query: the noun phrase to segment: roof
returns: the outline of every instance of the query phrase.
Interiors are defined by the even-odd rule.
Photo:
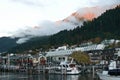
[[[69,55],[73,53],[74,49],[68,49],[70,50],[65,50],[55,51],[51,51],[47,52],[46,57],[58,56],[62,56]]]

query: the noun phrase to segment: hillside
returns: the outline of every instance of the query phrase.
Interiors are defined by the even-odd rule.
[[[119,33],[120,29],[120,7],[118,7],[114,9],[108,10],[96,19],[93,20],[88,22],[84,22],[84,25],[81,27],[78,26],[78,27],[74,29],[69,31],[67,30],[65,30],[51,36],[50,41],[51,45],[59,45],[57,46],[61,45],[66,44],[72,45],[73,44],[78,44],[84,41],[93,40],[96,38],[98,38],[102,40],[103,39],[107,39],[105,38],[109,39],[113,38],[116,39],[120,39],[120,35],[119,37],[120,31]]]
[[[18,45],[10,50],[8,51],[13,52],[17,52],[26,50],[39,48],[39,49],[41,48],[46,49],[52,46],[60,46],[66,44],[72,45],[77,44],[79,44],[86,41],[90,41],[88,40],[98,43],[100,43],[98,42],[104,39],[112,39],[112,38],[116,39],[120,39],[120,34],[119,36],[120,32],[119,33],[120,29],[120,7],[116,7],[115,9],[108,10],[100,16],[97,18],[91,21],[85,22],[84,22],[83,26],[79,27],[79,26],[76,28],[72,30],[65,30],[61,31],[56,34],[50,36],[37,38],[37,39],[34,38],[27,42],[20,45]]]
[[[18,45],[8,50],[10,51],[7,52],[14,52],[12,53],[16,52],[20,52],[32,49],[33,50],[37,49],[44,48],[44,49],[49,47],[49,36],[44,36],[40,37],[36,37],[29,40],[25,43],[21,44],[16,44]]]
[[[1,37],[0,40],[0,52],[5,52],[9,49],[11,49],[11,48],[16,46],[17,45],[16,42],[17,39],[13,39],[9,37]]]

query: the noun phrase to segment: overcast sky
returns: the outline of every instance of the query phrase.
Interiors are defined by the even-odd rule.
[[[13,34],[15,31],[22,30],[25,28],[32,27],[40,25],[41,22],[45,20],[47,20],[52,21],[52,22],[61,20],[72,14],[74,12],[81,8],[88,7],[98,6],[117,4],[115,3],[119,4],[120,2],[120,0],[0,0],[0,36],[4,36]]]

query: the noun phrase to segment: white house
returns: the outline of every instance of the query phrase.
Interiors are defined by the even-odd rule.
[[[72,54],[75,50],[76,49],[67,49],[64,45],[63,47],[58,47],[56,50],[52,51],[45,52],[47,53],[46,56],[48,58],[52,58],[53,61],[60,62],[64,60],[65,61],[66,60],[67,61],[68,56]]]

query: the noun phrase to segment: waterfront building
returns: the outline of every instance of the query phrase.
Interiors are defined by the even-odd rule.
[[[49,62],[56,62],[60,63],[62,61],[66,61],[69,55],[70,55],[76,50],[74,49],[67,49],[66,46],[62,46],[64,47],[59,47],[53,51],[49,51],[45,53],[47,53],[46,56]]]

